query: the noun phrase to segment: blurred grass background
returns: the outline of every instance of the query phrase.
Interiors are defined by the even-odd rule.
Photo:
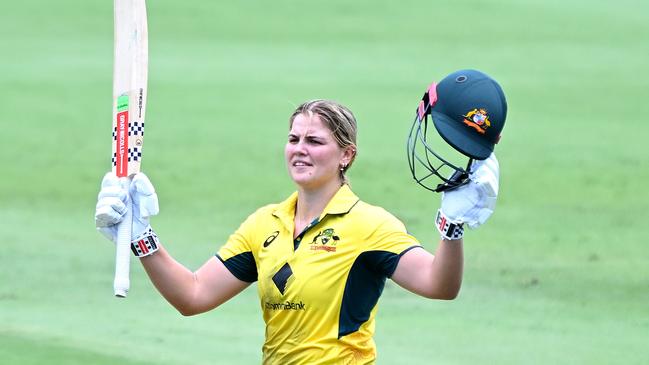
[[[649,96],[647,2],[638,1],[458,1],[454,2],[402,1],[219,2],[162,0],[148,3],[150,55],[149,98],[143,168],[158,189],[162,212],[152,223],[172,254],[193,270],[210,257],[244,218],[260,205],[281,200],[293,190],[282,160],[288,116],[304,99],[331,98],[350,106],[359,120],[359,157],[350,173],[354,189],[365,201],[383,206],[402,219],[412,233],[434,251],[437,238],[431,220],[440,200],[411,182],[405,158],[405,139],[418,101],[428,84],[459,68],[477,68],[499,80],[510,102],[507,124],[497,151],[501,166],[501,194],[496,212],[487,225],[466,235],[466,274],[461,296],[452,302],[428,301],[389,283],[381,300],[376,333],[380,364],[613,364],[645,364],[649,356],[646,341],[649,330],[649,252],[647,245],[649,155],[645,149],[649,130],[643,111]],[[213,312],[190,318],[181,317],[157,294],[137,262],[133,261],[130,296],[125,300],[112,299],[113,247],[95,232],[92,217],[100,179],[109,168],[112,73],[112,2],[65,0],[54,2],[8,2],[0,16],[0,167],[0,358],[6,364],[255,364],[260,362],[264,330],[254,286]]]

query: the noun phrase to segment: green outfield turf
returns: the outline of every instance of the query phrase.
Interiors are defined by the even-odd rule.
[[[646,364],[649,358],[649,212],[649,154],[646,150],[649,127],[644,111],[649,97],[648,3],[640,0],[600,1],[316,1],[242,1],[226,2],[149,0],[150,63],[149,98],[143,168],[158,189],[162,213],[152,223],[171,254],[194,270],[210,257],[244,218],[260,205],[281,200],[293,190],[282,160],[288,117],[296,105],[311,98],[334,98],[351,107],[359,121],[359,156],[350,174],[354,190],[366,201],[383,206],[404,221],[412,233],[434,251],[438,239],[431,220],[440,200],[410,180],[404,144],[419,99],[430,82],[460,68],[478,68],[498,79],[508,96],[509,114],[498,152],[501,166],[501,193],[495,214],[487,224],[465,236],[466,273],[460,298],[450,302],[423,300],[389,282],[381,299],[377,323],[378,364]],[[112,75],[112,1],[63,0],[55,2],[6,2],[0,18],[0,364],[259,364],[264,331],[255,285],[217,310],[195,317],[183,318],[157,294],[137,261],[133,260],[130,295],[123,301],[112,297],[114,247],[94,230],[94,207],[101,177],[110,167]]]

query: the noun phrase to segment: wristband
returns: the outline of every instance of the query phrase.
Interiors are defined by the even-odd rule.
[[[157,236],[153,230],[149,227],[140,237],[136,239],[131,242],[131,249],[136,257],[143,257],[151,255],[159,249],[159,240]]]
[[[457,223],[449,221],[446,216],[442,213],[441,209],[439,209],[436,216],[435,222],[437,228],[441,235],[442,239],[453,240],[457,240],[462,238],[464,233],[463,223]]]

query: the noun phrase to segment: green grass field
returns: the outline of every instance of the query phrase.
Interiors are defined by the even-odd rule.
[[[649,260],[648,235],[649,127],[643,112],[649,96],[647,2],[636,0],[610,2],[538,0],[428,2],[424,1],[223,1],[149,1],[150,63],[147,126],[143,167],[158,189],[162,213],[152,222],[171,254],[193,270],[209,258],[246,216],[261,205],[281,200],[293,190],[282,160],[288,115],[302,100],[330,97],[350,106],[359,120],[359,157],[350,173],[354,189],[365,201],[383,206],[405,221],[410,231],[433,251],[438,237],[431,221],[440,201],[410,180],[404,142],[419,99],[430,82],[460,68],[479,68],[498,79],[508,96],[509,116],[498,151],[501,166],[501,193],[496,213],[486,225],[466,236],[466,274],[460,298],[450,302],[432,301],[414,296],[389,282],[380,302],[376,338],[381,364],[646,364],[649,358]],[[0,16],[0,167],[0,364],[259,364],[264,331],[254,286],[216,310],[190,319],[181,316],[157,294],[139,264],[133,260],[130,295],[125,301],[112,298],[114,247],[94,230],[93,215],[100,179],[109,168],[112,76],[112,2],[65,0],[54,2],[7,2]]]

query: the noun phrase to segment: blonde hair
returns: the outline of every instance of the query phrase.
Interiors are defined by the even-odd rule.
[[[299,114],[304,114],[310,117],[317,115],[326,126],[330,129],[335,140],[339,147],[343,149],[350,147],[353,149],[353,154],[348,164],[340,166],[340,177],[343,184],[349,184],[349,180],[345,173],[350,168],[356,157],[357,153],[356,141],[357,137],[357,125],[356,120],[352,112],[346,107],[334,101],[321,99],[314,99],[306,102],[297,107],[289,119],[289,128],[291,128],[294,120]]]

